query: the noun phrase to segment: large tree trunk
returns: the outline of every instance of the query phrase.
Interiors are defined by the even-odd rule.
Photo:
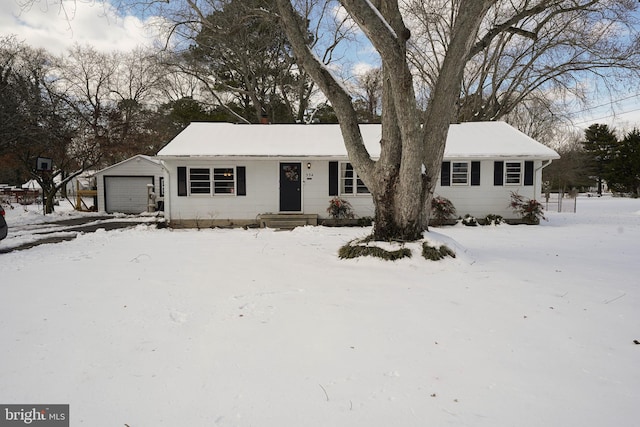
[[[383,84],[382,97],[382,127],[381,156],[370,176],[364,176],[365,182],[371,190],[375,206],[375,212],[373,236],[377,240],[419,240],[427,227],[428,219],[425,215],[425,184],[422,172],[422,149],[419,111],[417,107],[413,85],[413,78],[406,59],[406,44],[410,34],[405,26],[396,1],[390,0],[381,0],[375,5],[397,36],[392,46],[394,51],[382,63]],[[361,6],[354,2],[356,9]],[[366,9],[358,13],[366,14]]]
[[[417,240],[428,227],[430,202],[439,174],[449,127],[455,113],[464,67],[481,21],[493,0],[461,0],[447,53],[440,74],[433,91],[426,116],[421,117],[413,87],[413,80],[406,53],[406,44],[411,34],[404,24],[397,0],[344,0],[340,2],[371,41],[381,57],[384,80],[383,90],[381,154],[377,161],[373,161],[363,142],[354,108],[349,95],[312,53],[306,43],[305,34],[297,23],[294,11],[289,0],[277,0],[278,8],[289,39],[300,63],[317,83],[331,103],[337,115],[349,157],[358,175],[371,191],[375,207],[374,238],[378,240]]]

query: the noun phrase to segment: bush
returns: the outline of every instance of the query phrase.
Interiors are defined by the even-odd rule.
[[[350,259],[365,256],[372,256],[387,260],[396,261],[394,260],[405,258],[410,258],[412,254],[410,249],[404,247],[394,251],[390,251],[377,246],[370,246],[365,243],[372,240],[371,238],[364,238],[366,239],[357,240],[350,242],[341,247],[338,254],[340,259]]]
[[[434,196],[431,202],[431,208],[433,220],[433,224],[437,226],[442,225],[448,220],[455,217],[456,210],[453,204],[449,199],[439,196]]]
[[[484,221],[484,225],[498,225],[502,223],[503,221],[503,217],[499,215],[493,214],[489,214],[485,217]]]
[[[373,236],[369,236],[351,241],[340,248],[338,254],[339,258],[344,259],[351,259],[364,256],[371,256],[387,260],[394,261],[399,259],[412,257],[412,251],[399,241],[400,248],[396,250],[389,250],[376,245]],[[437,248],[429,245],[427,242],[422,242],[422,255],[425,259],[436,261],[441,260],[447,257],[456,258],[455,252],[445,245],[442,245]]]
[[[334,197],[336,198],[331,199],[327,211],[332,218],[337,219],[351,219],[355,217],[352,211],[352,207],[349,202],[345,200],[338,197]]]
[[[474,217],[469,214],[468,214],[462,219],[462,223],[466,226],[476,226],[479,224],[478,223],[475,217]]]
[[[520,195],[516,192],[511,192],[511,201],[509,206],[513,209],[514,213],[519,214],[523,220],[530,223],[537,224],[540,222],[540,218],[546,220],[544,213],[542,204],[534,199],[528,199]]]
[[[425,241],[422,246],[422,255],[425,259],[435,261],[441,260],[448,256],[455,258],[456,256],[454,251],[449,248],[445,245],[442,245],[438,248],[431,246]]]

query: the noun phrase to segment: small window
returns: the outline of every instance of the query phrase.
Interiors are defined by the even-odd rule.
[[[370,194],[368,189],[361,179],[358,178],[356,173],[353,167],[350,163],[340,163],[340,193],[346,195],[366,194]]]
[[[451,183],[454,185],[467,185],[469,181],[468,182],[469,170],[469,162],[451,162]]]
[[[206,168],[189,168],[190,194],[210,194],[211,190],[210,169]]]
[[[214,194],[235,194],[235,177],[234,168],[214,168]]]
[[[164,185],[164,177],[159,177],[159,197],[164,197],[164,190],[165,192]]]
[[[521,185],[521,178],[522,166],[521,162],[505,162],[505,184],[510,185]]]

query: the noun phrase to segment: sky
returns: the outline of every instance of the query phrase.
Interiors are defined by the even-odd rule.
[[[64,7],[60,7],[58,0],[34,0],[31,7],[25,8],[19,5],[30,0],[2,0],[0,4],[0,35],[15,35],[21,40],[34,47],[42,47],[55,54],[62,54],[75,44],[90,45],[99,50],[108,51],[119,50],[128,51],[138,46],[151,46],[161,41],[157,31],[159,18],[149,17],[141,18],[118,10],[107,1],[95,0],[63,0]],[[604,123],[623,132],[640,126],[640,81],[636,85],[630,85],[628,93],[613,96],[613,102],[608,98],[594,99],[585,107],[575,107],[579,109],[573,113],[574,125],[579,129],[583,129],[594,123]],[[369,69],[372,65],[366,61],[372,57],[361,44],[357,50],[351,51],[353,57],[345,64],[357,74]]]
[[[132,15],[124,15],[119,12],[108,2],[104,3],[97,0],[64,0],[62,8],[57,0],[34,0],[33,5],[27,8],[20,7],[28,0],[3,0],[0,4],[0,35],[16,35],[19,39],[34,47],[43,48],[55,54],[62,54],[76,43],[82,45],[91,45],[99,50],[106,51],[120,50],[127,51],[139,46],[150,46],[159,40],[154,31],[156,19],[148,18],[144,20]]]

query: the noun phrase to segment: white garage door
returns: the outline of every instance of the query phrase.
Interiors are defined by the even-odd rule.
[[[105,210],[110,213],[116,212],[134,214],[138,214],[147,210],[148,203],[147,202],[147,184],[152,184],[153,178],[145,176],[133,176],[121,177],[105,176]]]

